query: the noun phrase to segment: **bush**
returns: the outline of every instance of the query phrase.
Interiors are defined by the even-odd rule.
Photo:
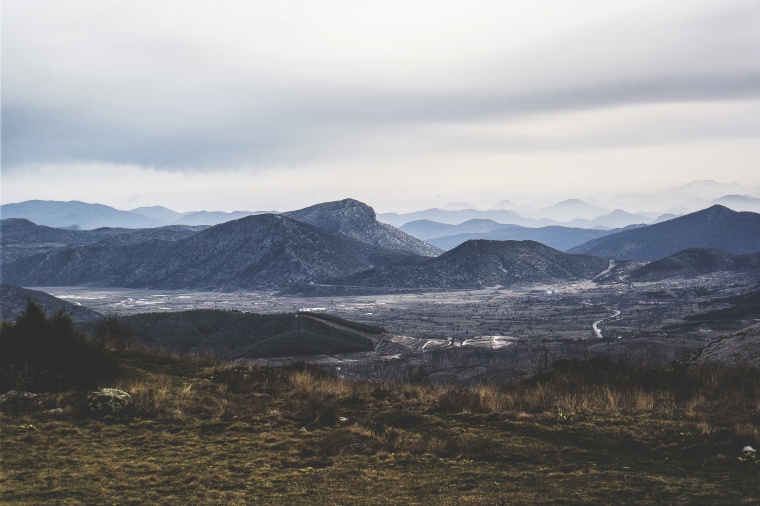
[[[49,318],[39,306],[29,299],[25,311],[13,322],[2,322],[0,329],[0,392],[13,388],[37,390],[58,390],[69,387],[95,387],[99,381],[110,381],[116,376],[116,362],[105,354],[104,350],[87,341],[76,330],[70,317],[61,310]]]

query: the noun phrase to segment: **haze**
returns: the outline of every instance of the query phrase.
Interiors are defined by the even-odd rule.
[[[464,201],[484,207],[509,198],[528,204],[574,197],[604,198],[612,193],[652,191],[704,178],[760,187],[760,3],[755,1],[483,2],[194,2],[6,0],[2,14],[2,203],[39,199],[97,201],[123,209],[160,204],[179,210],[292,209],[349,196],[371,204],[379,211],[406,211]]]

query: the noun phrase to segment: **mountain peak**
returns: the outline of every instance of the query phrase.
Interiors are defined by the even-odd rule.
[[[406,234],[395,228],[378,222],[373,208],[355,199],[348,198],[342,200],[314,205],[303,209],[284,213],[289,218],[312,225],[324,230],[349,237],[384,248],[428,256],[433,256],[441,252],[437,248]]]

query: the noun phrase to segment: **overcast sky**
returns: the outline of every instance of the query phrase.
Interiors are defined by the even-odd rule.
[[[760,187],[760,2],[756,0],[584,1],[320,1],[3,0],[2,7],[2,203],[41,199],[97,201],[123,209],[159,204],[178,210],[291,209],[352,196],[382,211],[422,209],[455,201],[487,206],[507,198],[523,202],[659,189],[703,178]]]

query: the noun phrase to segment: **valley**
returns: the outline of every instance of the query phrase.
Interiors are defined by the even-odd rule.
[[[235,292],[126,289],[79,287],[41,287],[37,289],[106,314],[132,315],[148,312],[172,312],[199,309],[220,309],[268,314],[303,312],[326,313],[350,320],[382,327],[388,332],[376,341],[373,351],[328,356],[294,357],[250,360],[255,363],[286,363],[301,359],[317,363],[346,377],[363,378],[406,379],[422,370],[432,378],[443,382],[476,383],[495,377],[511,377],[533,372],[546,361],[600,354],[663,362],[680,359],[714,339],[757,322],[760,314],[744,311],[737,317],[690,320],[688,316],[731,307],[724,299],[756,291],[760,276],[725,272],[697,278],[638,283],[597,283],[589,281],[526,285],[503,288],[396,293],[373,295],[339,295],[324,297],[285,296],[272,291],[239,291]]]

